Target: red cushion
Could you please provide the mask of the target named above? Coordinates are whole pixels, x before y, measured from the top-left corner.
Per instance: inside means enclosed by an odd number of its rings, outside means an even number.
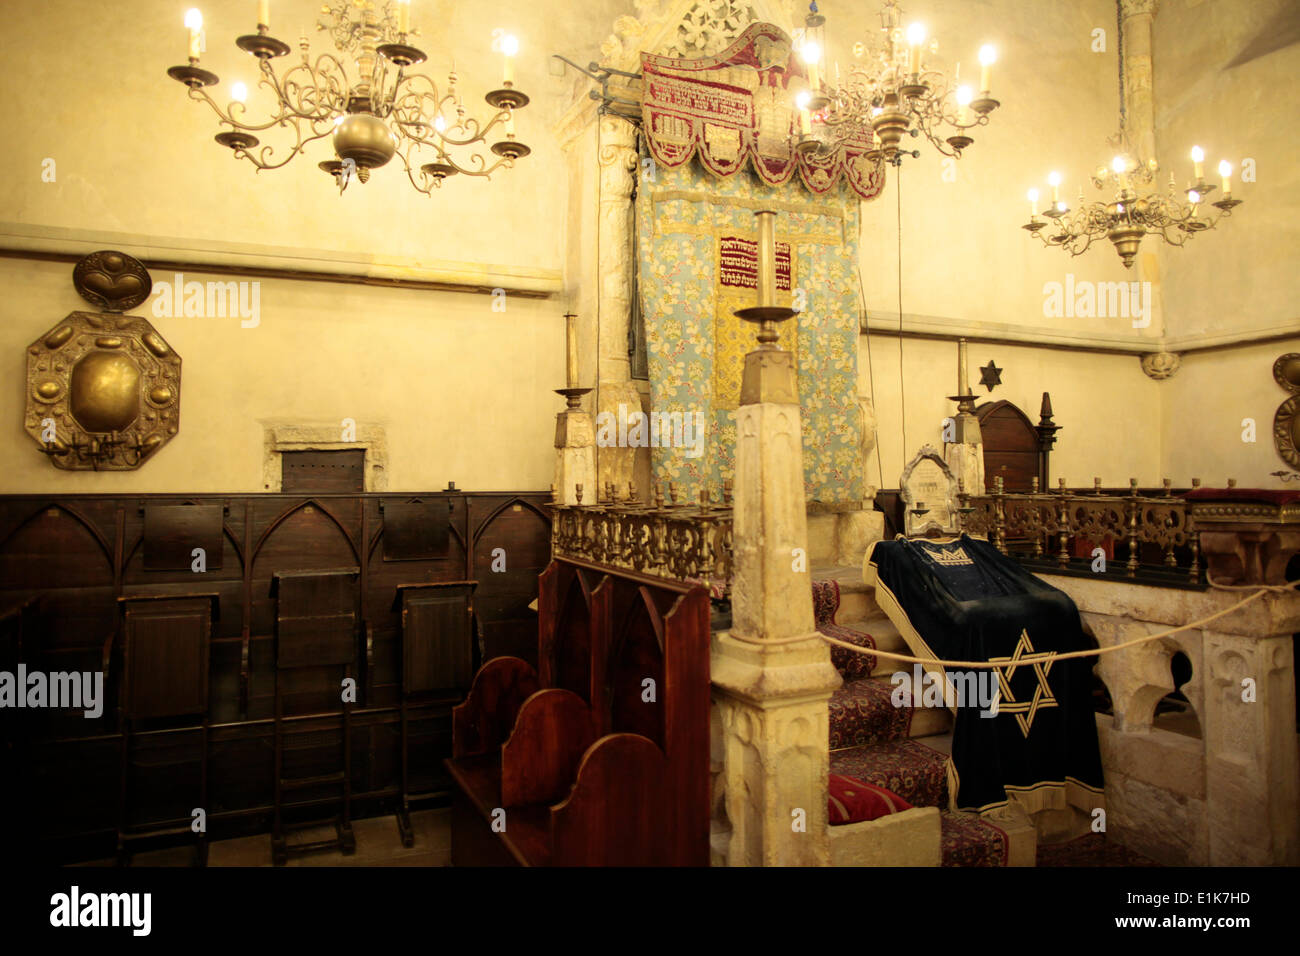
[[[1234,488],[1228,489],[1198,488],[1185,493],[1186,499],[1193,501],[1228,502],[1252,502],[1282,506],[1300,502],[1300,491],[1284,489],[1260,489]]]
[[[876,819],[880,817],[912,808],[911,804],[887,789],[853,778],[833,773],[829,775],[828,818],[830,825],[839,825]]]

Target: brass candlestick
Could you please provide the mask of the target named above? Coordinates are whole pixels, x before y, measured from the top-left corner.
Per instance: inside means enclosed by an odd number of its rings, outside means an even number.
[[[578,387],[578,363],[576,314],[566,312],[565,317],[566,323],[566,388],[553,390],[565,398],[569,409],[578,409],[581,397],[592,391],[592,388]]]
[[[954,443],[959,444],[965,443],[974,444],[982,443],[982,435],[978,419],[974,413],[976,397],[972,392],[969,385],[967,343],[966,338],[958,338],[958,394],[949,396],[949,400],[955,401],[959,404],[954,423]]]
[[[794,309],[776,305],[775,210],[760,210],[755,213],[759,227],[758,254],[758,305],[738,310],[733,313],[741,319],[758,325],[757,348],[746,355],[740,398],[741,405],[768,402],[783,404],[798,404],[792,353],[778,348],[777,323],[788,320],[798,313]]]

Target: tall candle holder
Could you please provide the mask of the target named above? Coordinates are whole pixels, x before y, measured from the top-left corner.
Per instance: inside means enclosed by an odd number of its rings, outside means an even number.
[[[741,404],[763,403],[799,404],[792,352],[778,348],[778,324],[796,315],[796,310],[776,304],[775,210],[755,211],[759,229],[758,252],[758,305],[734,311],[737,317],[757,325],[757,347],[746,354],[740,399]]]
[[[982,444],[981,428],[975,411],[976,396],[972,391],[969,385],[967,339],[958,338],[958,393],[947,398],[958,403],[957,414],[954,421],[955,426],[953,444]]]

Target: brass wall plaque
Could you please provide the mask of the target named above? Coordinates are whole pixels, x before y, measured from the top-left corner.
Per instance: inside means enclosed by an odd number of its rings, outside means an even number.
[[[1294,468],[1300,469],[1300,353],[1288,353],[1279,357],[1274,364],[1273,375],[1278,384],[1293,394],[1280,405],[1275,414],[1274,425],[1274,435],[1275,447],[1280,457]]]
[[[74,271],[74,286],[87,300],[111,310],[102,313],[72,312],[27,348],[25,428],[56,467],[71,470],[133,470],[178,432],[181,359],[144,317],[118,314],[116,309],[136,306],[147,297],[152,284],[141,263],[121,252],[103,251],[83,258]]]

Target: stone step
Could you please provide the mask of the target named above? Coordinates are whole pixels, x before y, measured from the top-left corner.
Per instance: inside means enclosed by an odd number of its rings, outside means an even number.
[[[839,584],[840,604],[836,617],[836,623],[842,623],[872,617],[880,613],[874,601],[874,588],[868,588],[863,581],[861,567],[841,566],[818,567],[814,565],[812,573],[813,580],[834,580]]]
[[[885,788],[915,806],[934,806],[946,809],[948,800],[947,785],[946,756],[913,739],[907,739],[830,751],[829,771],[858,779]]]
[[[951,712],[945,708],[911,707],[902,712],[892,706],[893,684],[886,678],[869,678],[848,682],[834,692],[831,698],[830,722],[831,744],[835,748],[901,738],[905,735],[914,738],[928,737],[949,732],[953,725]]]

